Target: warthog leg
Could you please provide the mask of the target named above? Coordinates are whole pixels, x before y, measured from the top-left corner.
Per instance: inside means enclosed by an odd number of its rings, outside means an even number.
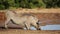
[[[30,30],[30,23],[25,23],[25,26],[27,30]]]
[[[7,29],[8,28],[8,24],[10,20],[10,18],[8,18],[5,22],[5,28]]]

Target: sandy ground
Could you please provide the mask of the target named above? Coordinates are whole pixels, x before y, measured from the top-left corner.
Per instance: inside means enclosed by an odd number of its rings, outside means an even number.
[[[26,30],[14,29],[10,29],[4,30],[6,29],[0,29],[0,34],[60,34],[60,31],[44,31],[34,30],[36,31],[30,30]]]

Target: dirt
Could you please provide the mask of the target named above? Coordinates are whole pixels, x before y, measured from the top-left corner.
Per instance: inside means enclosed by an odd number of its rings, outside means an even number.
[[[14,29],[6,29],[8,30],[4,29],[0,29],[0,34],[60,34],[60,31],[46,31],[34,30],[35,31],[31,30],[26,30]]]

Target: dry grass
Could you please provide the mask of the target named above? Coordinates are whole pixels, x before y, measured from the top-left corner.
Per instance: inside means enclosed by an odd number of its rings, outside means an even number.
[[[18,13],[60,13],[60,8],[52,9],[54,8],[48,9],[24,9],[20,8],[18,9],[10,9],[8,10],[16,11]],[[5,12],[7,10],[0,10],[0,12]]]
[[[19,8],[21,9],[12,9],[10,10],[17,11],[19,13],[60,13],[60,8],[56,9],[23,9]]]

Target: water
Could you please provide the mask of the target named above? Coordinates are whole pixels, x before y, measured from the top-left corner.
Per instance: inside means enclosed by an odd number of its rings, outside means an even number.
[[[45,26],[41,26],[41,30],[60,30],[60,25],[47,25]],[[32,27],[31,26],[31,30],[36,30],[36,28]]]

